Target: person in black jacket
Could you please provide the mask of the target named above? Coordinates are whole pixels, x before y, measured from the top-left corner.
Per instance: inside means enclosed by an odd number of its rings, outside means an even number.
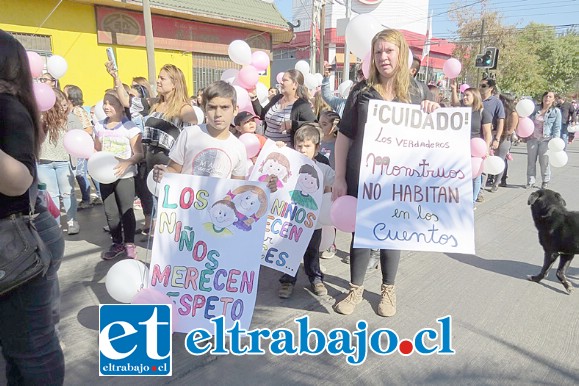
[[[281,141],[293,148],[293,136],[298,127],[305,122],[314,122],[316,119],[308,99],[307,90],[304,85],[304,78],[301,72],[292,68],[284,73],[280,87],[281,89],[281,94],[274,96],[268,104],[262,108],[255,94],[250,94],[254,111],[265,124],[264,133],[266,137],[275,141]]]
[[[64,357],[54,328],[59,316],[57,309],[58,285],[57,272],[64,253],[64,241],[61,230],[52,215],[37,201],[35,210],[34,226],[50,253],[51,259],[46,275],[41,274],[0,296],[0,350],[5,361],[5,379],[8,385],[63,385],[65,370]],[[27,54],[23,46],[7,32],[0,29],[0,216],[2,220],[12,216],[25,216],[30,213],[31,197],[35,198],[37,179],[36,162],[44,136],[34,95],[32,79]],[[21,250],[23,246],[22,240],[13,239],[3,243],[2,248],[8,252]]]
[[[348,97],[342,118],[338,126],[339,130],[335,146],[335,166],[336,176],[332,191],[333,200],[346,194],[357,197],[361,162],[362,148],[369,104],[372,99],[403,103],[420,104],[424,112],[429,113],[440,107],[438,103],[428,100],[428,94],[419,83],[413,81],[408,66],[409,47],[403,35],[398,30],[386,29],[377,34],[372,41],[372,60],[368,79],[354,86]],[[350,268],[351,278],[348,296],[335,305],[335,311],[342,314],[351,314],[362,299],[364,289],[363,284],[370,257],[370,248],[353,248],[353,236],[350,251]],[[396,312],[396,297],[394,283],[400,258],[400,251],[380,249],[380,261],[382,276],[381,299],[376,309],[379,316],[393,316]]]

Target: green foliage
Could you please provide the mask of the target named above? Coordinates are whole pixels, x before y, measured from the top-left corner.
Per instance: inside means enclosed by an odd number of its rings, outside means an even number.
[[[558,33],[553,26],[531,23],[522,28],[503,25],[499,13],[484,11],[487,1],[483,0],[480,8],[462,8],[450,13],[450,18],[456,22],[458,37],[453,55],[463,63],[463,71],[461,75],[468,84],[477,84],[482,74],[474,66],[474,58],[480,53],[481,35],[484,19],[484,31],[482,38],[483,47],[491,46],[498,47],[500,51],[497,70],[493,73],[501,90],[512,92],[519,96],[524,95],[539,96],[545,91],[553,91],[566,95],[576,95],[579,91],[579,35],[576,29]],[[456,3],[450,8],[457,8]]]

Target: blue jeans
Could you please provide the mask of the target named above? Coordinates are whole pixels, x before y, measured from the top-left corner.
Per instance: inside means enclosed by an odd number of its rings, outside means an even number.
[[[76,179],[78,183],[81,192],[82,198],[81,196],[82,201],[86,202],[90,202],[90,183],[88,179],[87,159],[77,159],[76,175]],[[95,187],[95,190],[98,196],[101,197],[100,186],[98,182],[91,178]]]
[[[566,123],[562,123],[561,126],[561,139],[563,139],[565,145],[564,150],[566,150],[568,143],[569,134],[568,131],[568,124]]]
[[[482,175],[479,176],[473,179],[473,203],[477,201],[476,200],[479,194],[481,188],[482,182]]]
[[[47,185],[47,190],[55,204],[59,207],[61,197],[67,216],[67,221],[76,220],[77,208],[77,204],[74,189],[74,179],[72,170],[69,161],[56,161],[48,163],[40,163],[37,168],[39,181]]]
[[[14,290],[0,297],[0,343],[6,363],[6,377],[9,385],[62,385],[64,380],[64,358],[54,327],[55,289],[58,281],[57,273],[64,251],[64,241],[61,230],[55,220],[47,211],[43,210],[34,222],[41,237],[52,254],[52,262],[46,275],[37,277]]]

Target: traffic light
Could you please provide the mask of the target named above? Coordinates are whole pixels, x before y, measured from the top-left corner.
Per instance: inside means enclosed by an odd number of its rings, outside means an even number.
[[[498,61],[498,57],[499,51],[496,47],[486,47],[483,54],[476,55],[475,67],[480,68],[496,69]]]

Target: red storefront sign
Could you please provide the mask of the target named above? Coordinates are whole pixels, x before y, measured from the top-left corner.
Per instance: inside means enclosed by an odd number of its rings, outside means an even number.
[[[180,19],[152,14],[153,31],[155,48],[192,52],[226,55],[229,44],[234,40],[245,40],[252,48],[267,51],[271,50],[271,34],[263,32]],[[98,43],[145,47],[144,19],[142,13],[114,8],[97,6],[96,11]]]

